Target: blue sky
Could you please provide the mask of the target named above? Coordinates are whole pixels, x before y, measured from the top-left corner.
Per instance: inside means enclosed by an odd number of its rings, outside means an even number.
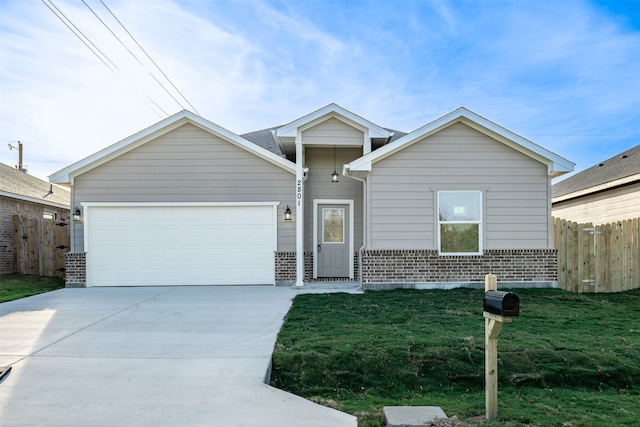
[[[286,123],[333,102],[382,126],[408,132],[462,106],[576,163],[577,172],[640,143],[640,0],[596,1],[496,1],[301,1],[103,0],[202,116],[238,134]],[[119,77],[102,64],[41,1],[0,1],[0,162],[14,166],[18,155],[6,145],[23,141],[29,173],[42,178],[164,118],[182,109],[150,76],[163,80],[98,0],[84,0],[138,56],[147,69],[140,66],[80,0],[51,0],[119,68]],[[166,83],[174,98],[182,98]]]

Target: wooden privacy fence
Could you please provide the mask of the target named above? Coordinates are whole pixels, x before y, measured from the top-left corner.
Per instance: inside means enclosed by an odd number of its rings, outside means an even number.
[[[65,253],[70,251],[70,228],[69,223],[50,219],[37,218],[13,215],[13,241],[14,261],[17,273],[49,276],[64,277],[65,265]]]
[[[558,284],[560,288],[575,292],[618,292],[640,288],[640,218],[615,222],[608,224],[594,226],[589,223],[581,224],[553,217],[553,236],[554,246],[558,251]]]

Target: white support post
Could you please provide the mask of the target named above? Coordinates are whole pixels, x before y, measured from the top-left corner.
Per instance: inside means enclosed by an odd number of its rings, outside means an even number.
[[[486,419],[493,419],[497,418],[497,404],[498,400],[497,391],[498,368],[497,363],[497,336],[502,326],[502,322],[494,318],[490,318],[485,311],[484,315],[485,319],[485,387]],[[497,276],[491,274],[485,275],[485,292],[492,290],[497,290]]]
[[[296,280],[295,286],[300,287],[304,286],[305,265],[304,254],[304,154],[300,131],[296,139],[296,195],[295,193],[296,201],[295,209],[296,211]]]

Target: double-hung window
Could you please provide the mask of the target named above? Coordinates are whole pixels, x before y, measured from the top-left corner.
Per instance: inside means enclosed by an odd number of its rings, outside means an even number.
[[[438,231],[439,253],[443,255],[474,255],[482,253],[482,191],[438,191]]]

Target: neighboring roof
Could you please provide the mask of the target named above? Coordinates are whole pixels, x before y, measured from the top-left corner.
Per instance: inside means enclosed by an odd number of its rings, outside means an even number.
[[[70,193],[69,189],[56,185],[54,185],[4,164],[0,163],[0,196],[8,197],[30,202],[66,209],[70,207]]]
[[[460,107],[454,111],[372,152],[360,158],[345,166],[345,173],[370,171],[373,164],[420,140],[456,123],[460,122],[505,144],[547,165],[549,175],[553,177],[573,171],[575,164],[564,158],[490,121],[467,109]]]
[[[557,183],[552,186],[552,192],[553,198],[561,198],[562,200],[605,190],[614,187],[640,181],[640,145],[636,146],[616,155],[564,180]]]
[[[295,174],[295,164],[284,158],[203,118],[189,111],[183,110],[135,134],[56,172],[49,177],[51,182],[58,183],[72,183],[74,177],[86,172],[175,129],[185,124],[190,123],[227,141],[234,145],[250,152],[290,172]]]

